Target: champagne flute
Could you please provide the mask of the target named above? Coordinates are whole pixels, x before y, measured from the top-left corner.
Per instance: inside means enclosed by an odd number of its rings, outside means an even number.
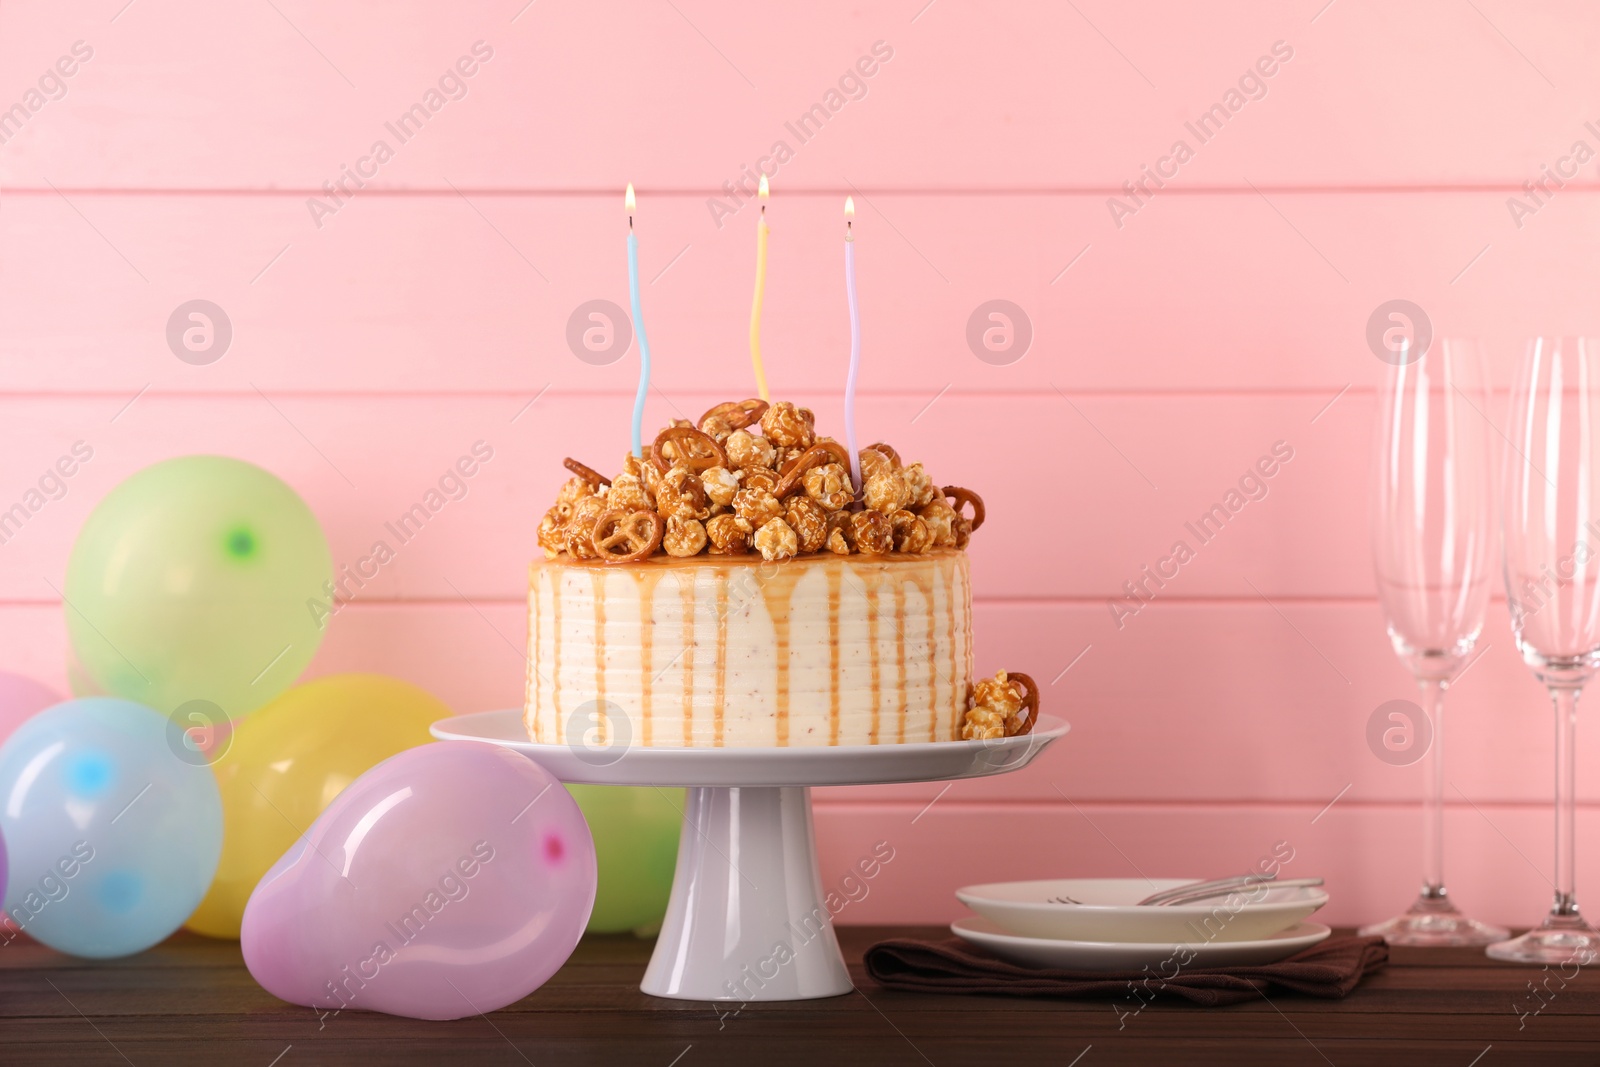
[[[1361,934],[1381,934],[1389,944],[1424,946],[1487,944],[1508,936],[1508,931],[1466,917],[1448,896],[1443,877],[1443,737],[1441,709],[1445,690],[1470,657],[1481,630],[1492,579],[1493,495],[1487,421],[1487,371],[1480,347],[1472,341],[1445,340],[1413,355],[1407,343],[1389,368],[1381,397],[1371,531],[1377,585],[1393,647],[1421,689],[1423,709],[1431,725],[1431,748],[1425,755],[1423,880],[1419,897],[1404,914],[1361,930]]]
[[[1554,903],[1543,923],[1523,936],[1491,945],[1486,953],[1495,959],[1548,964],[1564,963],[1600,949],[1600,935],[1580,916],[1574,889],[1576,708],[1581,690],[1600,664],[1600,515],[1600,340],[1540,337],[1527,346],[1514,395],[1506,479],[1505,576],[1513,630],[1524,661],[1550,692],[1556,713]]]

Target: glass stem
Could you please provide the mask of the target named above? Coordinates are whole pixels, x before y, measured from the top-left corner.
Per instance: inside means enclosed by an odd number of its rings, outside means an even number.
[[[1577,687],[1552,687],[1551,691],[1556,716],[1555,773],[1555,799],[1556,821],[1554,878],[1555,884],[1555,897],[1551,913],[1553,918],[1577,917],[1578,908],[1575,898],[1575,770],[1577,707],[1580,691]]]
[[[1443,872],[1443,822],[1444,756],[1441,714],[1445,684],[1442,680],[1422,680],[1423,709],[1431,728],[1430,750],[1424,758],[1424,863],[1422,895],[1425,900],[1440,900],[1446,896]]]

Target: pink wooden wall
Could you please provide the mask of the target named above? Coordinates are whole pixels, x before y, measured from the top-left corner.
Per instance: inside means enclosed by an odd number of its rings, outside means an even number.
[[[1293,873],[1327,875],[1334,921],[1372,920],[1407,903],[1417,880],[1419,770],[1379,762],[1363,737],[1373,707],[1411,692],[1381,629],[1366,544],[1366,461],[1379,364],[1363,340],[1369,314],[1399,297],[1426,308],[1437,334],[1483,334],[1503,383],[1523,334],[1600,329],[1600,199],[1595,164],[1567,165],[1577,141],[1600,150],[1600,17],[1590,4],[1332,0],[981,5],[950,0],[785,5],[537,0],[225,5],[199,0],[18,0],[0,12],[0,112],[0,506],[10,506],[78,439],[95,457],[0,550],[0,664],[65,685],[60,576],[78,524],[109,486],[154,459],[202,450],[237,455],[274,469],[313,504],[341,562],[353,562],[478,439],[495,457],[334,623],[314,671],[382,670],[428,686],[462,712],[520,700],[523,571],[562,456],[620,457],[637,361],[590,366],[566,348],[566,319],[585,300],[626,302],[620,187],[638,185],[645,299],[658,370],[648,424],[753,392],[745,346],[754,210],[719,218],[706,201],[784,139],[794,153],[776,172],[765,350],[774,393],[807,402],[837,428],[847,340],[840,267],[840,202],[855,193],[865,340],[861,429],[986,495],[991,520],[973,546],[979,669],[1023,668],[1049,685],[1045,706],[1073,722],[1071,737],[1024,774],[957,785],[820,791],[817,808],[825,877],[887,839],[897,856],[842,921],[942,920],[960,913],[950,891],[965,882],[1044,876],[1222,874],[1290,842]],[[1503,602],[1495,603],[1482,657],[1452,694],[1448,845],[1451,889],[1483,918],[1526,924],[1547,905],[1551,715],[1512,651]],[[1294,457],[1152,604],[1118,629],[1106,602],[1280,440]],[[964,338],[969,314],[996,297],[1022,306],[1035,334],[1026,356],[1005,366],[978,360]],[[225,308],[235,337],[219,362],[190,366],[167,348],[168,315],[194,297]],[[1600,729],[1582,735],[1580,892],[1600,900]],[[1163,189],[1119,223],[1106,201],[1181,140],[1194,150]],[[805,144],[786,130],[879,43],[880,61]],[[479,43],[441,108],[403,145],[386,130]],[[335,213],[314,218],[307,199],[359,164],[373,177]],[[1506,201],[1548,168],[1576,175],[1515,218]],[[1186,126],[1242,85],[1239,108],[1202,144]],[[361,164],[381,137],[394,158]]]

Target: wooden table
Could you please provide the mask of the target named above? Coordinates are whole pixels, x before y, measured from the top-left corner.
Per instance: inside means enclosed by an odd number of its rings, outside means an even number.
[[[907,994],[873,987],[859,970],[864,947],[885,936],[941,936],[934,928],[842,928],[841,941],[860,990],[844,998],[784,1004],[721,1005],[654,999],[637,991],[651,943],[620,936],[587,939],[564,969],[532,996],[491,1016],[431,1023],[358,1012],[326,1016],[280,1002],[257,987],[243,966],[237,945],[181,933],[156,949],[129,959],[100,963],[69,959],[22,940],[0,949],[0,1065],[225,1064],[229,1067],[300,1067],[312,1064],[636,1064],[648,1067],[775,1067],[788,1064],[985,1065],[1045,1064],[1099,1067],[1116,1064],[1403,1064],[1407,1067],[1600,1064],[1600,980],[1590,967],[1561,986],[1554,974],[1494,963],[1472,950],[1395,950],[1390,967],[1340,1002],[1282,994],[1267,1001],[1211,1010],[1161,999],[1123,1022],[1109,1003]],[[1542,1011],[1533,999],[1527,982],[1549,977]]]

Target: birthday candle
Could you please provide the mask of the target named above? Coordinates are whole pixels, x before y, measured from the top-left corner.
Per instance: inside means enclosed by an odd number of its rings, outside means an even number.
[[[765,279],[769,230],[765,218],[766,202],[769,196],[769,185],[767,177],[764,173],[760,178],[758,194],[761,206],[757,226],[757,256],[755,284],[750,322],[749,342],[758,395],[765,402],[769,397],[760,347],[760,331]]]
[[[855,271],[855,259],[852,228],[854,211],[853,198],[847,197],[845,208],[847,227],[845,242],[845,273],[851,337],[851,346],[845,396],[845,428],[853,488],[859,493],[862,486],[855,422],[855,399],[860,357],[860,329]]]
[[[629,231],[627,241],[627,252],[630,296],[634,330],[637,335],[640,353],[640,374],[632,417],[632,450],[635,458],[643,458],[641,428],[645,401],[649,386],[651,370],[650,350],[642,317],[637,259],[637,240],[633,230],[633,217],[636,201],[633,185],[628,183],[624,202],[629,216]]]

